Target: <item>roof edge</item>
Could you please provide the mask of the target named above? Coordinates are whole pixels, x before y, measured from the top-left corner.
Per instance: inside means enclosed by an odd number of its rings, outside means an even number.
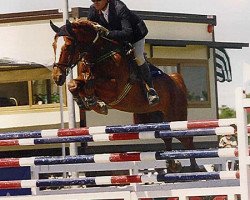
[[[215,26],[216,24],[216,16],[214,15],[201,15],[195,14],[173,13],[162,12],[142,11],[133,11],[136,13],[143,19],[145,20],[164,21],[185,22],[194,23],[201,23],[210,24]],[[62,13],[61,11],[60,13],[58,9],[55,9],[51,10],[34,11],[26,12],[11,13],[5,14],[0,14],[0,24],[3,23],[22,22],[29,21],[42,20],[62,18]],[[87,17],[88,12],[89,8],[76,7],[71,9],[73,10],[69,13],[70,18],[71,17],[79,18],[82,17]]]
[[[216,26],[216,16],[214,15],[204,15],[194,14],[174,13],[163,12],[145,11],[140,11],[134,10],[132,11],[139,15],[142,19],[146,20],[163,21],[169,21],[182,22],[197,23],[201,23],[210,24]],[[88,8],[76,7],[77,8],[72,8],[72,17],[80,18],[81,17],[87,17],[88,12]]]
[[[184,47],[188,45],[202,45],[207,46],[211,48],[219,48],[236,49],[241,49],[244,47],[249,47],[249,43],[245,43],[229,42],[225,42],[207,41],[202,41],[184,40],[169,40],[151,39],[146,39],[146,43],[148,43],[154,46],[169,46],[180,47]]]

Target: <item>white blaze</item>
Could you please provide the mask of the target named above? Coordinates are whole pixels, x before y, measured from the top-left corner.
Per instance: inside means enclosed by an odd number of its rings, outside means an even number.
[[[61,52],[61,50],[63,46],[65,43],[64,38],[62,37],[58,37],[57,41],[57,45],[55,59],[55,63],[58,63],[59,61],[60,56]]]

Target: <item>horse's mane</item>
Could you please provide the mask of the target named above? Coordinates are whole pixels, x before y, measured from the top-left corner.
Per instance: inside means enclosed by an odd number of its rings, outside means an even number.
[[[88,28],[93,30],[94,29],[94,25],[97,23],[89,20],[83,19],[74,19],[76,20],[72,22],[72,23],[75,29],[76,28],[82,28],[86,29]]]

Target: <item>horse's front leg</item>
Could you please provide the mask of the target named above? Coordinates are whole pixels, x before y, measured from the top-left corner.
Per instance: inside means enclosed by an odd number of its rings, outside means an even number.
[[[87,106],[89,107],[96,112],[100,114],[108,115],[108,109],[106,104],[95,95],[95,80],[93,79],[91,79],[87,81],[84,87],[84,92],[86,99]]]
[[[72,93],[74,101],[76,101],[76,102],[80,109],[89,110],[91,109],[89,108],[84,100],[84,98],[80,96],[80,94],[84,87],[84,81],[82,81],[78,79],[74,79],[70,81],[69,80],[68,86],[68,90]]]
[[[71,80],[68,84],[68,90],[72,93],[73,97],[80,109],[89,110],[93,110],[98,113],[101,114],[107,115],[108,113],[108,109],[106,104],[102,101],[98,99],[95,95],[94,87],[94,83],[92,83],[88,81],[85,84],[85,81],[84,81],[79,78]]]

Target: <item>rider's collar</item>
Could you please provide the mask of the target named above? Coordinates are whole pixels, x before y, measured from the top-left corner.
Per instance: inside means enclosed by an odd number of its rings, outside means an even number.
[[[105,10],[101,10],[101,12],[108,23],[109,9],[109,3],[108,3]]]

